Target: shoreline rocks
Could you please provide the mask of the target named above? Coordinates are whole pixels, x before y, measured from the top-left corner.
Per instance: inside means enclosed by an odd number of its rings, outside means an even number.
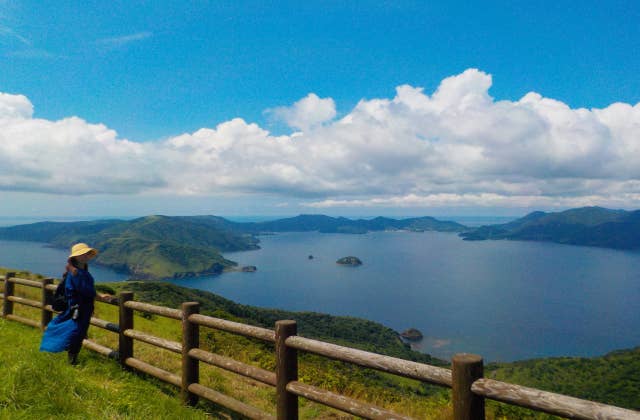
[[[409,328],[399,334],[401,337],[409,341],[418,341],[423,339],[423,334],[417,329],[413,328]]]

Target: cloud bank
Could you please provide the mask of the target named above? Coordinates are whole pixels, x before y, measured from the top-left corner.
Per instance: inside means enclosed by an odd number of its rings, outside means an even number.
[[[640,104],[615,103],[603,109],[573,109],[559,101],[530,92],[517,101],[497,101],[489,95],[492,76],[473,68],[442,80],[436,91],[429,95],[420,88],[405,85],[397,87],[393,98],[362,99],[349,113],[338,120],[334,100],[311,94],[289,107],[274,108],[269,111],[292,127],[291,135],[275,136],[259,126],[238,118],[159,142],[139,143],[118,137],[116,132],[101,124],[91,124],[76,116],[56,121],[33,118],[33,105],[22,95],[0,94],[0,190],[76,194],[128,194],[153,193],[203,195],[236,193],[274,194],[319,208],[376,206],[397,207],[481,206],[502,207],[570,207],[581,205],[640,207]]]

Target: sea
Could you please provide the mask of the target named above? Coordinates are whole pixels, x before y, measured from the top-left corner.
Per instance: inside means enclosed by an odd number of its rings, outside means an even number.
[[[640,346],[640,253],[599,248],[521,241],[464,241],[454,233],[374,232],[360,235],[305,233],[284,233],[260,236],[260,250],[224,254],[242,265],[256,265],[257,272],[230,272],[222,275],[172,280],[177,285],[213,292],[240,303],[264,307],[300,311],[311,311],[370,319],[399,331],[416,327],[424,336],[423,340],[412,345],[416,350],[446,359],[459,352],[481,354],[487,362],[510,361],[553,356],[597,356],[618,349]],[[0,266],[24,269],[58,277],[63,267],[67,251],[32,242],[0,241]],[[127,275],[95,265],[91,270],[97,282],[125,280]],[[364,263],[356,267],[337,265],[336,259],[351,255],[359,257]]]

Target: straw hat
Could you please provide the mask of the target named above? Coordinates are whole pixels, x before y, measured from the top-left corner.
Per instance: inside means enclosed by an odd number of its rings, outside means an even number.
[[[88,246],[87,244],[83,243],[77,243],[71,247],[71,252],[68,258],[70,258],[80,256],[86,254],[90,254],[89,256],[92,258],[96,256],[98,252],[99,251],[95,249]]]

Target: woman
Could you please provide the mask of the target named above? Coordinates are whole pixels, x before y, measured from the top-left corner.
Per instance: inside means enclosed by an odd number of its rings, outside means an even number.
[[[92,314],[94,310],[94,302],[96,294],[93,277],[88,271],[88,261],[97,255],[98,251],[83,243],[79,243],[72,246],[65,272],[62,278],[66,278],[65,287],[65,293],[68,303],[67,309],[50,322],[44,334],[41,344],[40,351],[57,352],[67,350],[69,363],[73,365],[77,364],[77,359],[83,340],[86,336]]]

